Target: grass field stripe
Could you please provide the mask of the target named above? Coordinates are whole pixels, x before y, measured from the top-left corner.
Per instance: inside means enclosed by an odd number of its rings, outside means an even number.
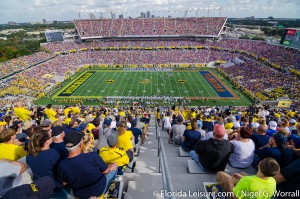
[[[186,92],[185,91],[189,91],[189,88],[188,90],[185,84],[183,84],[185,92],[184,90],[184,94],[180,97],[187,96],[188,96],[188,93]],[[179,77],[177,81],[180,79],[183,79],[181,71],[179,74],[178,72]]]
[[[207,90],[207,86],[203,85],[205,84],[208,84],[209,87],[211,87],[207,82],[203,83],[202,80],[203,79],[204,79],[200,73],[198,71],[199,76],[197,75],[196,74],[197,79],[201,82],[202,86],[203,87],[204,87],[206,91],[209,95],[211,98],[212,96],[212,94]],[[217,94],[216,91],[215,93]]]
[[[116,81],[118,81],[121,74],[122,74],[124,75],[122,75],[123,77],[122,81],[121,79],[119,85],[117,89],[119,92],[119,88],[121,84],[122,86],[122,82],[123,80],[126,76],[127,75],[125,75],[122,73],[118,73],[118,75],[116,79]],[[117,95],[113,92],[112,94],[109,94],[113,91],[111,90],[117,86],[113,85],[109,85],[111,86],[108,92],[107,91],[107,96],[114,96]],[[115,72],[114,74],[116,74]]]
[[[151,80],[151,91],[150,96],[153,96],[153,83],[152,85],[153,78],[153,74],[154,73],[150,72]]]
[[[100,87],[100,90],[102,86],[101,85],[103,84],[98,84],[99,80],[101,82],[102,79],[103,81],[102,75],[104,78],[105,73],[101,73],[99,77],[98,78],[97,82],[93,85],[91,89],[95,87],[97,85],[98,85],[97,90],[96,88],[92,94],[93,95],[96,93],[100,93],[98,91]]]
[[[165,77],[166,72],[162,73],[163,75],[163,82],[164,92],[164,96],[166,96],[166,92],[167,92],[166,88]]]
[[[99,93],[103,90],[105,91],[101,94],[103,94],[107,93],[107,96],[109,92],[108,89],[110,90],[112,89],[113,85],[107,84],[105,84],[105,87],[103,83],[105,80],[105,76],[109,75],[107,74],[112,74],[112,76],[114,79],[117,74],[118,73],[113,72],[103,72],[103,77],[102,81],[99,82],[101,82],[97,90],[98,91],[99,89]],[[110,86],[110,89],[109,88]]]
[[[198,91],[202,90],[201,89],[201,86],[200,88],[197,82],[196,84],[196,82],[193,76],[194,72],[191,72],[190,75],[190,77],[193,81],[195,85],[197,85]],[[200,93],[201,93],[201,98],[203,96],[202,92],[197,92]],[[199,95],[198,93],[197,95]]]
[[[159,93],[157,91],[158,89],[159,82],[158,79],[158,70],[156,73],[157,85],[156,83],[156,94],[157,92],[158,93],[159,96]]]
[[[172,85],[170,79],[172,78],[169,76],[170,74],[169,72],[168,75],[169,84],[170,86],[169,85],[170,89],[169,91],[172,91],[173,90]],[[174,92],[169,92],[172,93],[172,94],[174,98]],[[172,76],[173,76],[173,75],[172,74]]]
[[[134,82],[136,78],[136,72],[134,75],[134,78],[130,87],[130,91],[132,91],[132,88],[134,84]],[[127,95],[128,95],[128,94],[127,93]]]
[[[190,77],[187,78],[187,74],[185,73],[184,73],[186,80],[188,83],[190,85],[195,97],[198,96],[195,92],[194,88],[190,82],[189,78],[192,78]]]
[[[138,92],[140,84],[138,83],[137,89],[135,95],[136,96],[138,96]],[[140,77],[139,73],[137,73],[138,75],[138,79],[140,82]]]
[[[98,84],[98,89],[97,87],[96,93],[101,93],[102,89],[104,91],[106,91],[106,87],[110,85],[106,84],[105,83],[105,87],[102,82],[102,85],[100,80],[100,84]],[[110,72],[101,72],[101,74],[100,78],[102,81],[103,82],[105,78],[104,79],[105,75],[112,73]],[[115,74],[117,73],[113,73],[113,76],[117,75]],[[102,93],[101,95],[105,93],[106,92]],[[103,79],[102,77],[103,75]]]
[[[178,84],[178,82],[176,78],[175,77],[177,74],[177,72],[173,74],[173,77],[177,86],[177,87],[180,97],[182,97],[181,94]]]
[[[127,75],[128,73],[131,75],[128,76],[128,80],[127,80],[125,85],[123,87],[121,95],[122,97],[123,95],[125,88],[127,88],[127,85],[130,79],[131,81],[132,77],[132,73],[128,72],[127,71]],[[125,74],[124,77],[126,76]],[[126,95],[125,94],[125,96],[126,96]]]
[[[91,81],[91,84],[88,84],[86,88],[88,89],[90,85],[91,87],[90,89],[94,91],[93,92],[91,95],[93,96],[96,92],[97,94],[98,88],[96,89],[91,89],[95,87],[95,85],[99,85],[98,82],[102,80],[102,76],[105,74],[97,72],[96,74],[97,74],[92,80],[94,81]],[[85,90],[87,89],[83,90],[83,91],[87,91]],[[100,77],[99,75],[100,73]]]

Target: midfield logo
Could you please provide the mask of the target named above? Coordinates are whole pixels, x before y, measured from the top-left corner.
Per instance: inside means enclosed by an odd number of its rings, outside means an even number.
[[[114,83],[116,81],[114,80],[106,80],[105,83],[110,84]]]
[[[178,80],[179,83],[183,83],[183,84],[187,83],[187,80]]]

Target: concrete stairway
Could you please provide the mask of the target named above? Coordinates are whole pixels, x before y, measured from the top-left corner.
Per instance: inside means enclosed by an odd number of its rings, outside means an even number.
[[[216,182],[215,174],[192,174],[188,173],[187,169],[188,167],[187,160],[193,160],[185,154],[184,156],[180,156],[180,150],[178,146],[172,144],[168,144],[168,137],[167,132],[161,130],[161,138],[163,142],[163,146],[165,150],[172,182],[173,183],[174,191],[178,194],[177,198],[184,196],[186,196],[181,198],[207,198],[205,197],[199,197],[201,193],[200,192],[205,193],[203,182]],[[198,194],[196,197],[191,194]],[[187,194],[185,195],[179,195],[181,194]]]
[[[152,116],[148,129],[148,137],[143,145],[139,147],[139,155],[134,158],[136,162],[136,166],[133,173],[127,169],[124,174],[123,178],[124,182],[124,199],[136,199],[140,198],[147,199],[151,199],[155,198],[159,199],[164,198],[159,194],[155,193],[160,193],[162,189],[163,191],[162,178],[161,173],[159,173],[159,159],[157,155],[158,151],[158,143],[156,139],[156,134],[154,117]]]

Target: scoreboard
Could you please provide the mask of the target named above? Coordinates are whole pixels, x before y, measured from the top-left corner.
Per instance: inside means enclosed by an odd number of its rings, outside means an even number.
[[[299,49],[300,49],[300,29],[290,28],[286,28],[288,29],[285,29],[283,36],[282,36],[280,44],[285,45],[283,46],[288,46],[293,47]]]
[[[63,34],[62,32],[58,31],[53,31],[49,32],[45,32],[45,36],[47,40],[47,42],[59,42],[64,41]]]

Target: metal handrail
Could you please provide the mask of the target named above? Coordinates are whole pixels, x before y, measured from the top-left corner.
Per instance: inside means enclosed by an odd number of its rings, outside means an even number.
[[[174,194],[166,194],[169,193],[174,193],[173,183],[172,185],[172,183],[168,165],[166,157],[165,152],[160,135],[160,130],[156,120],[155,118],[156,133],[156,137],[158,141],[158,147],[159,165],[159,172],[162,173],[162,178],[164,193],[165,191],[164,198],[167,199],[175,199]]]

